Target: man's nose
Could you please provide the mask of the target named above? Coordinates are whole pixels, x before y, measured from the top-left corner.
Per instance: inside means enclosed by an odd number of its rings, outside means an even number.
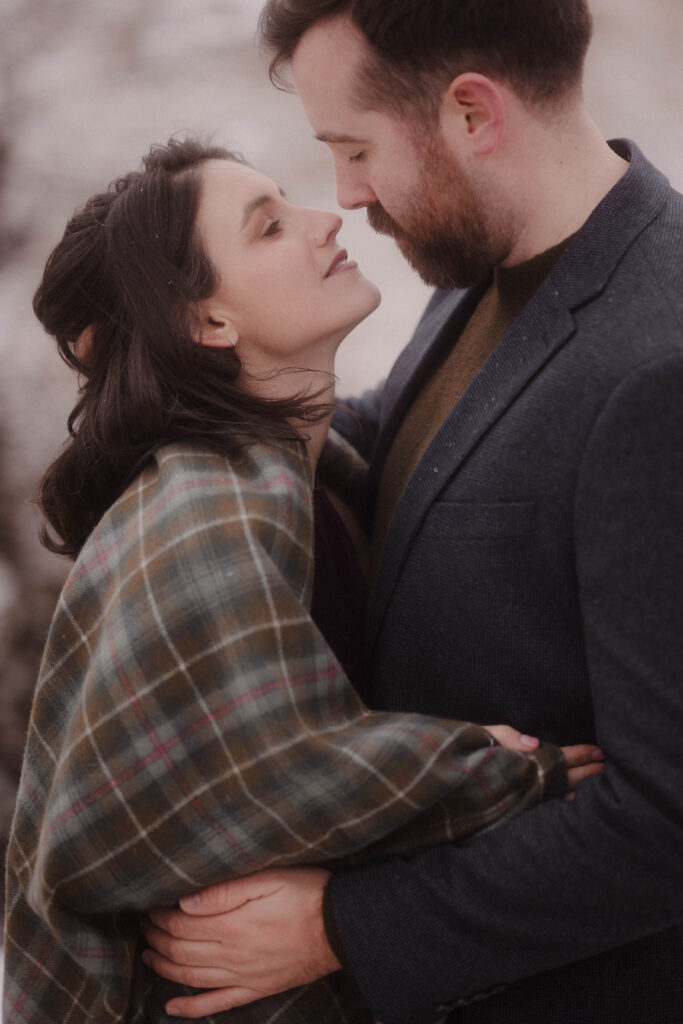
[[[360,175],[341,168],[337,164],[335,171],[337,186],[337,200],[340,208],[352,210],[363,208],[377,201],[377,196],[371,187]]]

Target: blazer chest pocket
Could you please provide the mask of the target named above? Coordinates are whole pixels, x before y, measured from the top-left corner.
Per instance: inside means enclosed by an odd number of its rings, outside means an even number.
[[[536,521],[536,506],[534,502],[492,503],[466,503],[447,501],[439,501],[433,505],[424,522],[422,533],[430,537],[448,537],[456,539],[487,540],[511,538],[528,536],[534,532]]]

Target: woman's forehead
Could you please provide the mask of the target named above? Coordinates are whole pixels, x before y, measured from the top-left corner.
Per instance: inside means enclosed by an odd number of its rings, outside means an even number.
[[[281,194],[277,185],[268,177],[250,167],[227,160],[210,160],[202,168],[199,207],[197,213],[197,228],[209,245],[215,232],[237,236],[243,229],[251,211],[268,199],[275,198]]]
[[[240,199],[250,192],[257,192],[271,191],[279,194],[279,189],[274,181],[261,172],[253,168],[230,160],[212,159],[204,164],[201,171],[202,184],[204,193],[213,193],[229,190],[235,193],[236,199]]]

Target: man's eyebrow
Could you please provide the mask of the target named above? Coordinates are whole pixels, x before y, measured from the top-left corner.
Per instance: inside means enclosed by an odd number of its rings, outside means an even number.
[[[254,212],[269,202],[274,201],[275,197],[270,193],[260,195],[249,201],[244,207],[241,228],[243,229]],[[280,187],[278,190],[281,197],[286,198],[285,192]]]
[[[315,138],[319,141],[326,143],[341,144],[363,145],[367,144],[363,140],[349,135],[329,132],[316,133]]]

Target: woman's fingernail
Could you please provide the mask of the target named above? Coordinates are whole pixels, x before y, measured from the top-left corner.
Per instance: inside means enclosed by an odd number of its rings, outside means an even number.
[[[176,1017],[180,1016],[180,1012],[178,1008],[170,1004],[166,1009],[166,1014],[172,1017]]]
[[[144,951],[141,956],[142,962],[148,966],[152,965],[151,964],[152,957],[150,951]]]
[[[592,755],[593,760],[598,761],[604,760],[604,754],[599,748],[595,748]]]
[[[539,738],[526,735],[521,735],[520,740],[521,745],[530,749],[535,749],[539,744]]]

